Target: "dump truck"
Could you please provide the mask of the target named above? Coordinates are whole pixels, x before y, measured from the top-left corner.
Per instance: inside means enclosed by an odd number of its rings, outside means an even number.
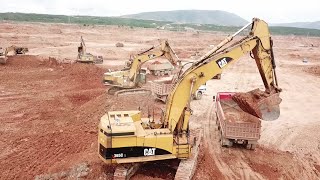
[[[174,83],[172,83],[172,80],[165,79],[163,80],[155,80],[151,82],[151,91],[155,98],[161,101],[166,102],[167,97],[170,93],[172,90],[174,86]],[[192,94],[192,99],[196,100],[200,100],[202,97],[202,96],[206,91],[206,84],[202,85],[201,85],[196,92]]]
[[[261,123],[260,119],[248,113],[243,111],[239,106],[231,97],[236,93],[232,92],[219,92],[214,98],[215,103],[216,107],[216,122],[218,127],[221,146],[231,147],[234,144],[240,144],[244,145],[247,149],[251,149],[251,150],[255,149],[257,142],[260,138],[261,128]]]
[[[148,66],[148,69],[151,73],[152,74],[156,76],[158,76],[171,75],[171,74],[174,69],[174,67],[170,62],[166,62],[162,63],[158,61],[156,61],[154,62]]]

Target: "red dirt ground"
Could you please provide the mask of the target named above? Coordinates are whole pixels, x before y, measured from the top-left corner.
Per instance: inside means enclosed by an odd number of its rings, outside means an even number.
[[[124,61],[128,59],[129,55],[151,47],[160,38],[169,38],[170,44],[180,58],[190,58],[204,54],[213,45],[217,44],[226,36],[220,33],[212,33],[202,32],[195,37],[192,32],[174,32],[139,28],[133,29],[110,26],[84,27],[78,25],[27,23],[5,23],[0,26],[1,47],[15,45],[28,47],[30,56],[22,56],[10,57],[6,65],[0,65],[0,179],[75,179],[79,177],[89,179],[111,179],[115,167],[104,164],[97,156],[97,127],[100,117],[110,110],[137,110],[140,105],[145,117],[149,107],[154,106],[158,109],[165,105],[155,102],[153,97],[144,95],[115,97],[107,95],[107,88],[100,82],[106,68],[117,69],[124,66]],[[193,116],[189,127],[205,129],[204,143],[201,147],[198,168],[193,179],[316,179],[320,178],[319,165],[320,159],[319,148],[319,88],[319,38],[290,36],[273,36],[275,44],[275,54],[277,61],[279,83],[283,89],[281,108],[281,117],[275,122],[263,123],[260,144],[254,152],[239,147],[231,148],[221,148],[214,129],[207,120],[214,120],[212,97],[219,91],[245,91],[257,88],[257,84],[262,84],[255,65],[249,57],[241,59],[238,64],[223,72],[222,79],[218,81],[212,80],[207,83],[207,93],[201,100],[192,102]],[[75,59],[81,35],[85,37],[88,52],[106,57],[103,65],[77,64],[61,64],[53,59],[47,60],[49,56],[69,62]],[[149,163],[141,168],[132,179],[173,179],[174,169],[168,168],[169,162]],[[124,48],[114,47],[115,42],[124,42]],[[305,102],[308,98],[308,106],[302,106]],[[304,58],[308,59],[308,63],[301,62]],[[310,43],[318,46],[309,47]],[[148,80],[157,78],[152,76]]]
[[[94,168],[102,165],[98,159],[95,152],[97,145],[97,126],[100,118],[106,111],[113,110],[137,110],[139,106],[144,109],[143,114],[147,116],[147,108],[157,107],[157,105],[151,96],[128,96],[110,97],[106,92],[106,88],[101,82],[101,77],[105,70],[92,65],[84,64],[60,64],[54,60],[43,59],[35,56],[17,56],[15,57],[10,57],[8,63],[4,66],[0,66],[0,81],[2,86],[0,100],[1,98],[1,121],[3,125],[0,132],[1,140],[1,160],[0,165],[1,177],[8,179],[13,179],[22,178],[29,179],[33,178],[37,175],[58,172],[67,169],[84,161],[89,161]],[[95,172],[89,176],[102,175]],[[163,106],[160,102],[159,106]]]

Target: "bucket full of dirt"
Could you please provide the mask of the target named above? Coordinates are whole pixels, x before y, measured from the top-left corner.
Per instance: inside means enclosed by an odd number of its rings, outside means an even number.
[[[270,93],[270,94],[257,89],[244,93],[238,93],[234,94],[232,98],[239,106],[242,110],[265,121],[272,121],[277,119],[280,115],[280,108],[279,106],[282,100],[279,96],[279,93]]]

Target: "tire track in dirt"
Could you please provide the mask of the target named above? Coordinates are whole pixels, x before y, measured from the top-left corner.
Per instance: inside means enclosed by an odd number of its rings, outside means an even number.
[[[213,134],[217,134],[216,129],[217,128],[213,125],[215,120],[214,115],[213,109],[214,105],[213,103],[210,103],[210,105],[206,112],[207,115],[205,117],[206,120],[204,124],[203,122],[205,140],[203,141],[205,142],[214,161],[219,169],[220,172],[228,179],[232,179],[236,178],[236,175],[229,169],[227,164],[223,162],[223,161],[219,156],[219,155],[221,152],[219,147],[219,144],[213,142],[217,142],[218,141],[217,136],[212,137]]]
[[[204,126],[205,128],[207,143],[212,156],[215,161],[216,165],[218,166],[220,171],[222,172],[226,179],[260,179],[265,179],[258,173],[253,171],[250,166],[246,163],[243,155],[242,152],[237,152],[237,158],[232,160],[236,164],[229,164],[224,160],[226,156],[222,155],[222,153],[226,153],[220,148],[222,148],[219,142],[218,136],[213,137],[212,135],[218,133],[216,123],[215,125],[216,118],[214,110],[214,103],[211,103],[211,104],[208,109],[206,114],[207,114],[206,118],[210,126],[206,125]],[[234,149],[228,149],[230,154],[230,152]],[[233,169],[233,167],[236,167],[236,170]]]

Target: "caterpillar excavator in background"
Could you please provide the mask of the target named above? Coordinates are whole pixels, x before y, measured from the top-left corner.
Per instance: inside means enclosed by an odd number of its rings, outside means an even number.
[[[103,57],[101,56],[95,56],[90,53],[87,53],[86,50],[86,46],[84,41],[81,35],[80,46],[78,48],[78,54],[77,61],[75,62],[85,63],[89,63],[102,64],[103,62]]]
[[[28,48],[24,47],[18,47],[13,45],[11,46],[10,46],[4,49],[1,46],[0,49],[0,64],[6,64],[9,54],[10,55],[25,54],[27,51],[28,53]]]
[[[167,40],[163,39],[158,40],[160,44],[138,54],[127,62],[126,64],[128,68],[118,71],[108,72],[104,73],[103,81],[106,86],[111,86],[108,91],[109,94],[115,95],[122,94],[141,93],[150,92],[150,90],[145,89],[141,88],[142,84],[146,83],[146,71],[141,68],[144,63],[148,61],[162,56],[169,60],[170,63],[177,68],[181,64],[179,59],[173,50],[170,46]]]
[[[252,22],[248,24],[233,35],[229,36],[201,58],[194,63],[180,75],[167,99],[166,106],[162,117],[155,117],[141,118],[141,111],[110,111],[101,118],[99,125],[98,141],[99,147],[99,157],[106,163],[119,163],[117,164],[136,163],[169,159],[186,159],[191,156],[193,143],[190,139],[189,121],[192,114],[190,103],[192,96],[199,87],[237,61],[243,56],[250,53],[254,59],[260,74],[265,88],[265,92],[258,89],[244,93],[237,93],[232,97],[244,112],[252,115],[259,119],[268,121],[275,120],[279,117],[280,113],[279,105],[281,101],[279,95],[281,90],[278,86],[277,78],[275,68],[276,68],[272,46],[272,41],[267,23],[255,17]],[[249,26],[251,26],[250,34],[240,40],[229,45],[233,38]],[[189,169],[186,171],[193,171]]]

